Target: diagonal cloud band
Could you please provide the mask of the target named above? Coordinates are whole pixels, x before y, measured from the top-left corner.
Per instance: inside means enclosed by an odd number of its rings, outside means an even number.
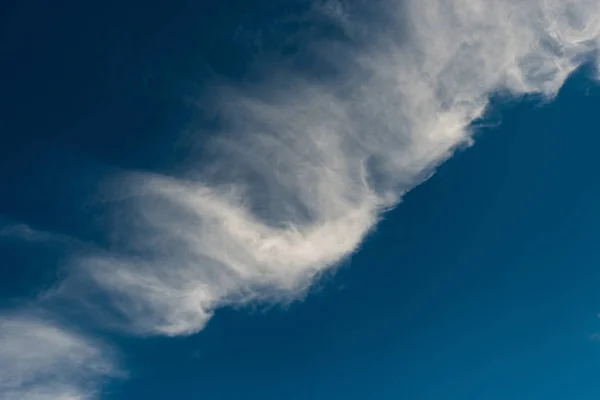
[[[276,301],[301,295],[318,275],[354,252],[385,211],[399,202],[403,194],[428,177],[457,147],[471,143],[472,123],[483,116],[491,95],[500,91],[516,96],[533,93],[547,99],[553,97],[573,70],[596,57],[600,42],[600,2],[593,0],[410,0],[402,1],[386,0],[353,6],[340,1],[319,2],[314,13],[336,25],[344,34],[337,40],[314,40],[307,51],[334,72],[322,78],[291,67],[269,72],[260,82],[243,86],[222,85],[209,91],[200,104],[216,109],[222,128],[209,145],[209,161],[195,163],[186,174],[178,177],[132,172],[120,176],[114,195],[125,199],[120,206],[128,218],[115,228],[125,239],[115,253],[89,254],[73,260],[76,270],[56,292],[72,296],[103,295],[110,301],[105,315],[122,328],[137,334],[182,335],[200,331],[218,307],[260,300]],[[362,7],[369,7],[371,17],[365,18]],[[373,25],[373,13],[382,15]]]

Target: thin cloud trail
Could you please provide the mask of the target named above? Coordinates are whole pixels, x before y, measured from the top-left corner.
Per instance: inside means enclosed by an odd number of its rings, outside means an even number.
[[[182,335],[200,331],[218,307],[255,301],[286,301],[301,295],[319,275],[353,253],[382,216],[382,212],[399,203],[403,194],[428,177],[457,147],[471,143],[471,123],[484,115],[491,94],[501,91],[517,96],[534,93],[551,100],[573,70],[596,55],[600,42],[600,3],[596,0],[413,0],[401,1],[386,0],[364,4],[335,1],[317,3],[315,13],[344,31],[344,37],[333,41],[313,40],[308,52],[334,71],[326,77],[312,76],[291,67],[269,72],[261,82],[242,86],[223,85],[215,88],[201,101],[215,108],[223,128],[209,146],[210,161],[196,163],[185,176],[172,177],[135,172],[122,175],[115,196],[121,198],[127,219],[116,229],[124,239],[114,253],[89,254],[73,260],[75,271],[55,293],[76,298],[91,294],[108,299],[110,305],[101,317],[134,334]]]
[[[111,354],[111,350],[105,346],[57,324],[38,317],[20,315],[0,316],[0,397],[4,400],[88,400],[96,397],[102,379],[123,375],[118,370]]]

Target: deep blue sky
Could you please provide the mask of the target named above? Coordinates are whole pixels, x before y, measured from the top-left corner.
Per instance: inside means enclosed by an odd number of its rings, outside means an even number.
[[[600,344],[591,338],[600,328],[600,245],[600,184],[596,151],[600,146],[597,125],[600,90],[589,81],[590,69],[583,68],[572,77],[554,102],[542,106],[533,99],[521,102],[499,100],[491,118],[499,127],[482,129],[476,136],[476,144],[452,157],[433,177],[409,193],[398,208],[390,212],[355,255],[313,290],[306,300],[284,308],[219,310],[203,332],[188,338],[137,338],[105,334],[117,345],[130,372],[129,380],[109,382],[104,399],[334,399],[566,399],[589,400],[600,397]],[[102,208],[90,200],[96,195],[90,183],[102,179],[111,168],[130,167],[161,171],[174,168],[187,149],[170,134],[195,117],[186,100],[215,74],[237,79],[253,55],[243,31],[264,24],[263,48],[279,46],[276,32],[295,30],[298,26],[271,26],[278,17],[305,7],[303,1],[239,2],[160,2],[128,3],[25,0],[3,6],[1,21],[0,152],[0,215],[3,223],[23,222],[33,227],[101,243],[106,240]],[[27,243],[7,238],[0,242],[0,297],[6,307],[54,283],[66,251],[61,243]]]

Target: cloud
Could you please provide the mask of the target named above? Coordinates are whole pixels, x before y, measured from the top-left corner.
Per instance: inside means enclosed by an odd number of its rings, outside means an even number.
[[[36,229],[22,223],[11,223],[4,226],[0,226],[0,240],[12,240],[16,239],[22,241],[34,243],[49,244],[69,245],[73,247],[83,247],[87,245],[70,236],[54,232],[44,231]]]
[[[100,381],[105,377],[114,377],[120,375],[111,357],[111,351],[103,345],[92,341],[76,333],[49,321],[21,315],[22,316],[0,316],[0,397],[5,400],[85,400],[95,398]]]
[[[279,301],[302,295],[316,277],[356,251],[367,234],[375,227],[383,212],[399,202],[403,194],[428,177],[459,146],[471,143],[471,123],[484,115],[490,95],[500,91],[516,96],[532,93],[551,100],[573,70],[596,55],[600,42],[600,3],[596,0],[404,0],[373,2],[320,1],[314,11],[320,20],[337,26],[344,34],[336,40],[312,38],[304,54],[329,71],[322,75],[295,69],[293,60],[264,72],[258,83],[211,87],[199,104],[216,112],[221,128],[187,172],[175,177],[129,171],[118,178],[113,196],[118,197],[122,223],[114,228],[121,239],[112,252],[95,252],[73,260],[75,271],[56,292],[61,296],[106,296],[110,305],[105,316],[123,329],[139,334],[185,335],[200,331],[218,307],[260,300]]]

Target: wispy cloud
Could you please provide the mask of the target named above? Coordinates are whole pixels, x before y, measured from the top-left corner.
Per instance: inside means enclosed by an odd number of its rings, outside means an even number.
[[[13,224],[0,228],[0,240],[15,236],[34,242],[57,242],[78,248],[69,276],[54,290],[40,297],[40,307],[68,298],[70,307],[89,307],[91,318],[135,334],[181,335],[200,331],[218,307],[255,301],[288,301],[304,294],[317,277],[353,253],[386,211],[398,203],[404,193],[427,178],[458,146],[471,143],[471,124],[485,113],[490,95],[501,90],[516,96],[531,93],[550,100],[575,68],[598,55],[600,44],[600,3],[596,0],[422,0],[316,1],[314,19],[336,25],[343,34],[335,40],[311,38],[305,56],[328,68],[325,76],[292,68],[293,62],[281,62],[288,66],[264,71],[258,83],[212,87],[198,103],[216,112],[221,128],[185,174],[173,177],[129,171],[116,179],[112,196],[120,198],[114,209],[120,216],[112,236],[120,239],[110,251],[98,251],[73,239]],[[120,375],[108,347],[60,324],[22,312],[0,318],[0,397],[9,400],[87,400],[95,397],[104,378]]]
[[[22,315],[0,317],[0,397],[5,400],[85,400],[95,398],[102,379],[120,375],[111,356],[111,350],[105,346],[47,320]]]
[[[83,247],[86,245],[78,241],[74,238],[60,233],[43,231],[31,228],[31,227],[25,224],[19,223],[18,224],[12,223],[0,227],[0,240],[13,239],[35,243],[40,243],[45,244],[50,243],[55,244],[70,245],[73,247]]]
[[[470,124],[484,114],[491,93],[503,90],[515,96],[532,93],[551,99],[575,68],[596,55],[600,42],[600,3],[596,0],[416,0],[367,2],[321,1],[314,11],[339,26],[346,36],[336,41],[313,40],[307,51],[330,69],[327,78],[292,69],[266,71],[259,84],[216,87],[199,103],[216,108],[222,128],[203,156],[185,176],[172,177],[130,172],[120,178],[121,212],[127,216],[116,229],[125,239],[115,253],[92,254],[76,260],[77,272],[63,284],[59,292],[79,296],[98,292],[109,299],[111,313],[124,329],[141,334],[185,335],[202,329],[217,307],[254,301],[290,299],[303,293],[315,277],[355,251],[385,210],[397,204],[403,194],[428,177],[457,147],[470,142]]]

